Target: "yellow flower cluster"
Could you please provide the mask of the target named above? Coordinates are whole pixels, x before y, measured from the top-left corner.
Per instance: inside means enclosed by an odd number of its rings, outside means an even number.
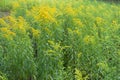
[[[76,68],[75,69],[75,76],[76,80],[83,80],[81,71]]]
[[[11,16],[8,16],[6,19],[8,20],[9,28],[11,28],[16,31],[20,31],[22,33],[26,33],[26,30],[29,29],[29,26],[23,17],[19,16],[18,18],[15,18]]]
[[[12,5],[13,9],[19,8],[20,6],[20,5],[17,1],[13,1],[15,2],[12,2]]]
[[[113,20],[111,25],[112,31],[116,31],[119,30],[120,26],[118,25],[117,21]]]
[[[0,25],[3,25],[1,26],[5,28],[1,28],[1,30],[3,33],[7,33],[5,34],[6,38],[7,36],[11,35],[16,36],[14,35],[18,33],[22,34],[26,34],[26,32],[30,27],[29,26],[23,17],[19,16],[18,18],[15,18],[11,16],[8,16],[3,19],[0,19],[1,22]],[[6,22],[5,23],[5,21],[6,21]],[[10,35],[8,35],[8,34],[9,34]]]
[[[113,22],[112,20],[112,25],[113,25],[117,26],[117,22],[114,20]]]
[[[55,51],[59,50],[61,46],[60,45],[59,43],[55,43],[54,41],[50,40],[48,40],[48,43],[52,46]]]
[[[16,0],[12,1],[11,5],[12,5],[13,10],[17,10],[15,9],[20,8],[24,7],[24,9],[26,4],[27,5],[29,3],[34,3],[39,1],[35,0],[17,0],[15,1]],[[23,5],[24,5],[24,6],[23,7]],[[28,6],[26,6],[26,7],[27,7]]]
[[[0,21],[0,25],[3,27],[9,26],[8,25],[1,17]]]
[[[12,40],[13,38],[14,36],[15,38],[16,34],[8,29],[9,28],[0,28],[0,31],[3,33],[3,37],[9,40]]]
[[[94,36],[90,36],[88,35],[84,37],[83,40],[85,44],[90,44],[90,43],[94,44],[95,42]]]
[[[18,29],[22,31],[20,32],[26,33],[26,30],[29,29],[29,26],[23,17],[19,16],[17,22],[18,20],[17,25]]]
[[[71,5],[68,5],[67,7],[66,5],[65,12],[67,15],[75,16],[76,14],[75,10],[73,9]]]
[[[102,25],[104,22],[103,18],[99,17],[96,17],[96,21],[97,25]]]
[[[75,18],[74,20],[73,18],[73,21],[75,24],[81,28],[83,27],[83,24],[80,19]]]
[[[33,7],[31,11],[27,11],[28,15],[29,16],[33,16],[36,21],[39,21],[43,23],[51,22],[55,22],[56,20],[55,21],[55,16],[54,16],[56,12],[56,8],[52,8],[47,6],[43,7]]]
[[[11,16],[7,16],[6,19],[9,20],[9,24],[12,26],[16,24],[17,23],[15,18],[14,18]]]
[[[34,38],[38,38],[39,34],[40,36],[40,31],[33,28],[32,29],[32,33]]]
[[[6,28],[0,28],[1,31],[6,33],[10,31]]]

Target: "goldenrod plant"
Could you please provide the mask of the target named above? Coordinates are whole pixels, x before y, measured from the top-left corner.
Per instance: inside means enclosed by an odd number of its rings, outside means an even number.
[[[118,74],[120,70],[120,25],[120,5],[113,3],[113,4],[95,0],[38,0],[9,0],[10,1],[5,3],[10,5],[9,14],[0,18],[0,75],[0,79],[5,80],[63,80],[120,80],[120,75]],[[0,6],[3,5],[3,3],[0,3]]]

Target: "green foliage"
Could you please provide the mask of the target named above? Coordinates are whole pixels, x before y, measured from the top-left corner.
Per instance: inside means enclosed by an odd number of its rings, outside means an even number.
[[[0,80],[8,80],[5,75],[1,72],[0,73]]]
[[[0,0],[0,11],[7,12],[5,11],[10,11],[11,7],[10,2],[9,0]]]
[[[59,0],[55,1],[47,0],[36,1],[33,3],[34,0],[15,0],[10,2],[12,7],[10,16],[0,18],[0,72],[1,70],[0,78],[4,78],[6,77],[10,80],[118,80],[120,75],[118,74],[120,65],[119,66],[120,56],[120,17],[119,15],[120,13],[119,5],[112,4],[108,4],[103,2],[83,0],[75,1],[71,0],[67,0],[63,1]],[[3,73],[6,74],[4,77]]]
[[[31,79],[35,77],[36,73],[36,66],[34,62],[33,55],[33,50],[31,46],[31,42],[26,32],[22,32],[22,34],[20,29],[15,29],[13,30],[11,26],[11,29],[3,28],[1,28],[0,37],[1,35],[0,39],[1,53],[1,57],[0,55],[1,61],[0,70],[6,74],[9,79],[10,80],[17,80],[15,79],[24,80],[22,79],[26,80],[31,78]],[[20,23],[19,21],[18,23]]]

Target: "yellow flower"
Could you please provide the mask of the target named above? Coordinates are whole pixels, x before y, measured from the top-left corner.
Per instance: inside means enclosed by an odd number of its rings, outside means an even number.
[[[9,38],[9,35],[5,34],[2,35],[6,38]]]
[[[119,29],[119,25],[118,25],[117,21],[113,20],[115,21],[112,21],[111,27],[113,31],[117,31]]]
[[[74,29],[74,33],[78,35],[82,34],[81,33],[77,28],[75,31]]]
[[[0,20],[0,25],[7,27],[8,25],[1,17]]]
[[[57,12],[56,8],[50,8],[50,13],[53,17]]]
[[[7,33],[12,36],[16,36],[16,34],[14,32],[10,31]]]
[[[26,29],[22,26],[19,26],[22,24],[19,24],[15,27],[17,28],[13,28],[19,31],[21,31],[21,33],[26,33]]]
[[[8,34],[3,34],[3,37],[7,39],[8,40],[12,40],[13,38]]]
[[[15,1],[14,0],[12,4],[13,8],[14,9],[15,9],[19,7],[21,5],[17,2]]]
[[[116,26],[117,26],[117,22],[116,21],[112,21],[112,24]]]
[[[85,6],[84,5],[80,5],[80,6],[77,11],[78,12],[84,9]]]
[[[15,25],[17,21],[16,20],[16,19],[11,16],[6,17],[8,18],[10,25]]]
[[[95,42],[94,36],[90,36],[88,35],[86,36],[85,36],[83,40],[85,43],[85,44],[89,44],[90,43],[94,44]]]
[[[9,40],[12,40],[15,35],[16,37],[16,34],[8,29],[9,28],[0,28],[0,29],[2,32],[3,33],[3,37]]]
[[[76,80],[83,80],[81,71],[76,68],[75,69],[75,76]]]
[[[99,17],[96,17],[96,21],[97,25],[100,25],[104,23],[104,22],[103,18]]]
[[[52,8],[51,8],[47,6],[46,7],[42,6],[43,7],[33,7],[31,11],[32,13],[31,15],[28,10],[27,14],[28,12],[30,17],[30,15],[33,16],[36,21],[39,21],[43,23],[50,22],[56,22],[55,17],[54,19],[55,12],[56,14],[56,9]]]
[[[76,15],[75,10],[70,6],[72,5],[68,5],[65,9],[65,13],[69,15],[74,16]]]
[[[83,26],[83,24],[80,19],[75,18],[74,20],[73,18],[73,22],[78,26],[82,28]]]
[[[38,38],[40,31],[36,30],[33,28],[32,29],[33,37],[36,38]]]
[[[0,28],[1,31],[7,33],[9,31],[8,28]]]
[[[17,2],[20,2],[25,3],[29,1],[25,0],[20,0]]]

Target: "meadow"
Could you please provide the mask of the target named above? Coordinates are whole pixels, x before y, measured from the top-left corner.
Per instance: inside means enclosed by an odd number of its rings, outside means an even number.
[[[94,0],[60,0],[0,0],[0,80],[120,80],[120,4],[106,2]]]

